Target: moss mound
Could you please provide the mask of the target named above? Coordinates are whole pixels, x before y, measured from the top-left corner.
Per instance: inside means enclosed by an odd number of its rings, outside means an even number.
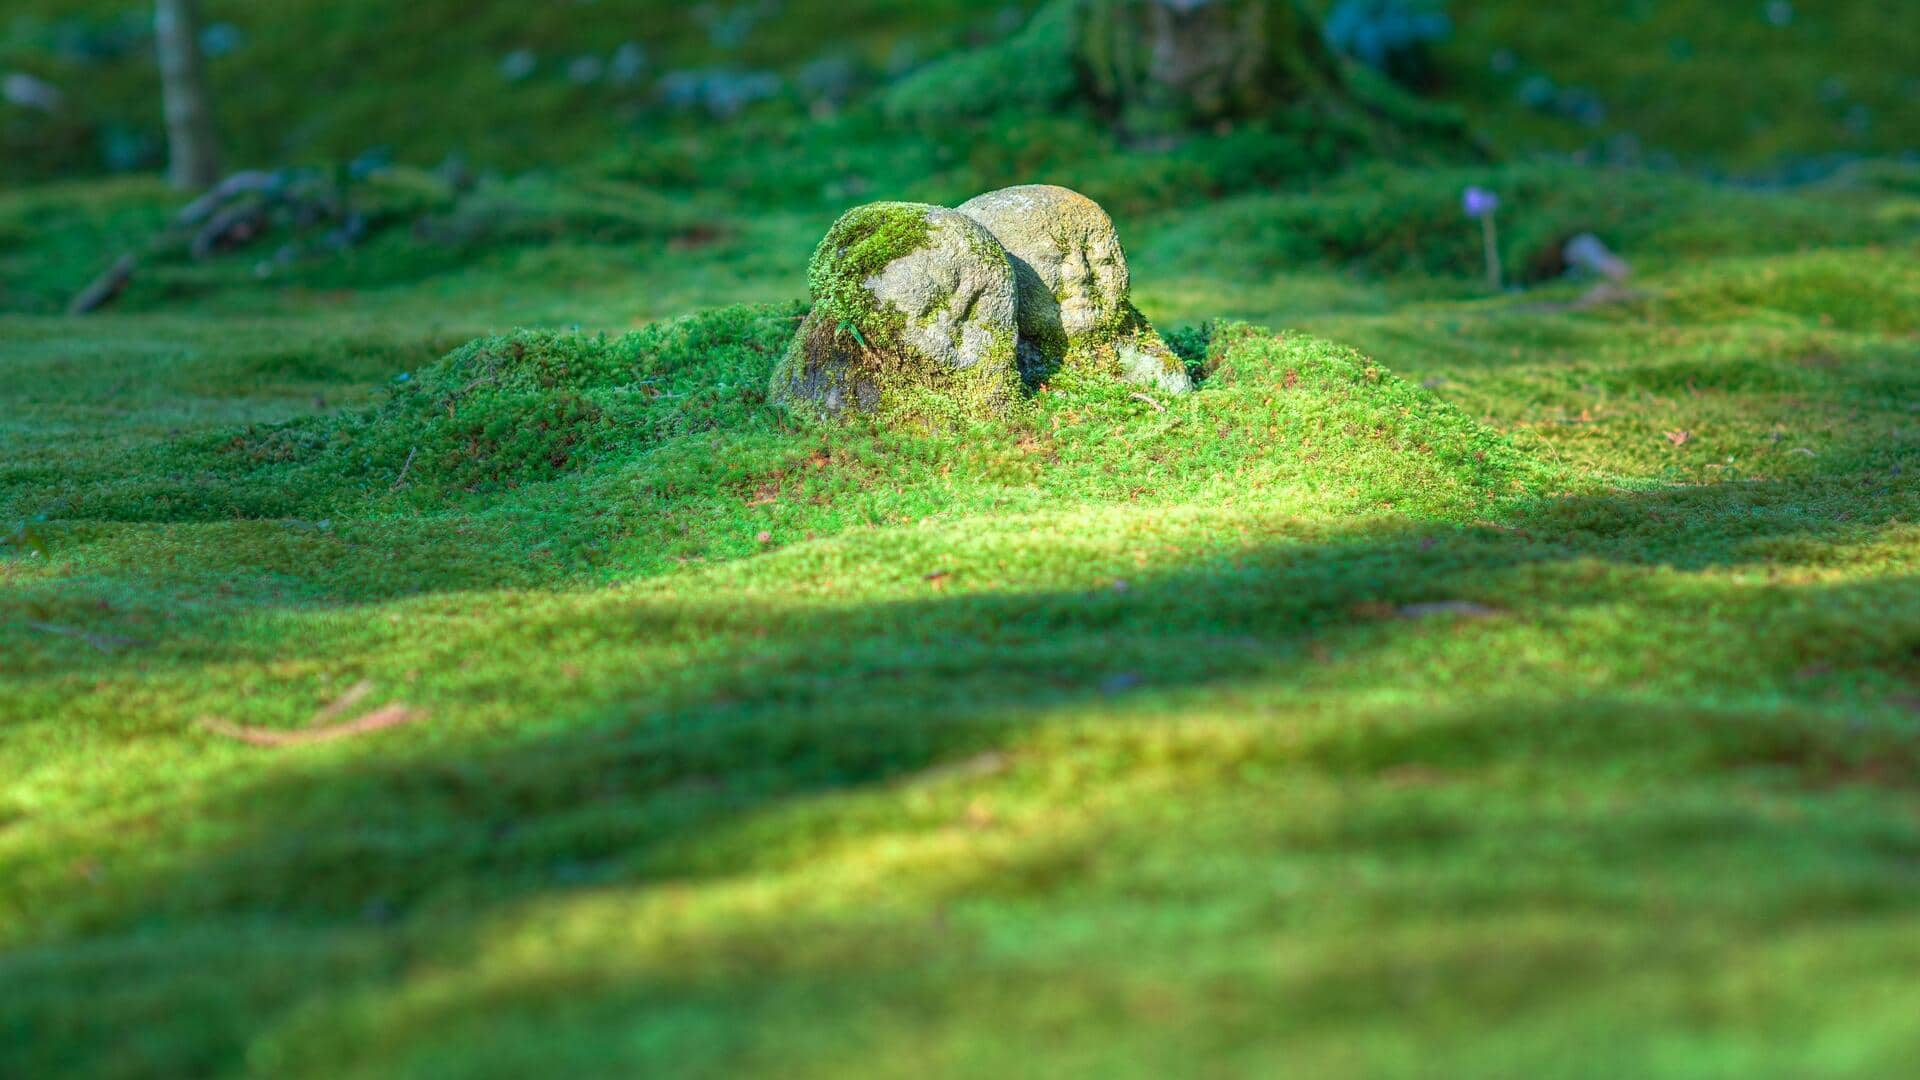
[[[1137,454],[1133,467],[1117,471],[1132,483],[1150,477],[1179,491],[1182,498],[1219,506],[1258,502],[1303,512],[1360,513],[1391,510],[1458,518],[1482,515],[1511,500],[1536,498],[1563,482],[1556,471],[1470,415],[1351,347],[1297,332],[1278,333],[1244,322],[1222,322],[1175,335],[1177,345],[1196,352],[1201,390],[1177,402],[1170,414],[1182,419],[1125,452],[1094,445],[1105,440],[1097,425],[1082,432],[1089,457]],[[1062,388],[1070,394],[1097,393],[1118,411],[1148,410],[1122,385],[1107,383],[1097,392],[1075,378]]]

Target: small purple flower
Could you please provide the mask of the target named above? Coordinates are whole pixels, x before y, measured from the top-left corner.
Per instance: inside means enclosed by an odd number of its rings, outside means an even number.
[[[1462,206],[1467,216],[1480,222],[1489,286],[1498,292],[1502,286],[1502,275],[1495,214],[1499,204],[1499,197],[1490,190],[1476,186],[1467,186],[1462,193]]]

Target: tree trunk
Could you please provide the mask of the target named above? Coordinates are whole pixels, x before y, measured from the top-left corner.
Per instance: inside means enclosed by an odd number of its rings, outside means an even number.
[[[1293,0],[1079,0],[1078,56],[1097,98],[1117,113],[1124,127],[1137,132],[1174,131],[1219,121],[1253,117],[1323,92],[1340,91],[1340,68],[1321,38],[1314,20]]]
[[[200,20],[197,0],[156,0],[155,32],[169,142],[169,176],[176,190],[202,190],[219,180],[218,148],[199,44]]]

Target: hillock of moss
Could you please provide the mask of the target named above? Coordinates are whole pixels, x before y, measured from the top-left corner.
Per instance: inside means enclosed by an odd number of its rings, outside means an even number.
[[[974,423],[960,446],[958,431],[937,428],[886,435],[891,446],[862,485],[911,489],[958,466],[960,473],[1035,438],[1056,466],[1017,474],[1063,506],[1150,488],[1166,499],[1189,499],[1209,489],[1232,500],[1253,491],[1293,490],[1292,502],[1325,510],[1420,505],[1429,512],[1466,512],[1552,483],[1549,471],[1503,436],[1353,349],[1309,336],[1225,321],[1172,335],[1205,382],[1170,414],[1157,413],[1127,384],[1075,371],[1062,372],[1036,401],[1037,413]],[[702,459],[724,458],[782,429],[761,390],[799,315],[797,307],[730,307],[657,324],[620,337],[523,331],[474,341],[394,385],[383,404],[323,421],[245,429],[217,443],[223,467],[241,479],[224,492],[291,486],[309,492],[315,506],[360,492],[386,495],[400,488],[446,496],[494,495],[580,473],[638,469],[665,445],[699,440]],[[876,429],[856,425],[837,437],[827,430],[778,435],[797,457],[817,453],[818,440],[860,442]],[[699,483],[674,485],[681,498],[705,499]],[[951,478],[937,482],[948,497],[977,498],[954,489]]]
[[[1349,347],[1231,322],[1175,331],[1168,339],[1200,380],[1200,390],[1155,405],[1134,386],[1094,373],[1064,369],[1023,409],[958,425],[796,424],[770,405],[764,388],[804,309],[787,306],[720,308],[614,337],[524,331],[478,339],[390,384],[378,404],[329,416],[241,428],[156,447],[124,460],[124,475],[98,478],[50,503],[25,491],[15,493],[64,517],[162,522],[273,518],[310,521],[449,510],[547,518],[583,542],[608,532],[651,538],[641,549],[650,560],[665,550],[737,552],[759,530],[830,533],[859,522],[998,508],[1055,509],[1117,501],[1234,505],[1248,500],[1315,514],[1365,513],[1393,507],[1448,517],[1478,516],[1504,500],[1540,494],[1558,481],[1503,436]]]
[[[1651,249],[1671,258],[1781,251],[1822,244],[1860,244],[1920,236],[1920,217],[1899,221],[1870,200],[1850,199],[1844,187],[1791,200],[1647,169],[1591,170],[1563,164],[1525,164],[1495,167],[1415,170],[1366,167],[1309,191],[1251,195],[1209,206],[1174,220],[1150,239],[1153,256],[1195,271],[1265,274],[1322,264],[1378,275],[1409,274],[1477,278],[1485,274],[1480,231],[1462,212],[1459,193],[1471,183],[1500,193],[1499,232],[1503,262],[1520,283],[1540,283],[1567,272],[1561,251],[1569,238],[1587,231],[1598,235],[1632,261]],[[1231,246],[1236,258],[1224,265],[1217,253]]]
[[[1243,322],[1226,321],[1170,333],[1168,342],[1191,363],[1200,387],[1159,414],[1124,385],[1066,370],[1041,398],[1047,424],[1056,430],[1063,475],[1075,475],[1092,490],[1122,492],[1150,483],[1169,497],[1221,506],[1253,501],[1307,513],[1368,513],[1387,509],[1467,519],[1511,501],[1538,497],[1563,482],[1557,471],[1517,448],[1508,437],[1351,347],[1296,332],[1278,332]],[[1112,436],[1150,415],[1159,422],[1119,440]]]
[[[955,210],[924,204],[885,202],[853,208],[837,220],[815,250],[807,273],[813,306],[772,376],[769,395],[779,403],[814,419],[840,419],[857,414],[917,425],[955,426],[1008,414],[1020,401],[1016,350],[1016,288],[1013,267],[1006,252],[983,226]]]
[[[765,373],[790,333],[798,311],[790,306],[737,306],[654,324],[621,337],[522,330],[471,342],[418,372],[401,375],[388,389],[385,401],[370,409],[324,420],[246,429],[225,441],[220,451],[234,464],[296,467],[322,489],[334,483],[377,490],[407,487],[454,494],[497,492],[627,460],[677,436],[744,427],[749,417],[763,409]]]

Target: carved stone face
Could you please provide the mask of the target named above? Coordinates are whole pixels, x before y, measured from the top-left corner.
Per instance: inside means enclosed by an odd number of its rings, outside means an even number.
[[[1129,278],[1125,256],[1110,218],[1093,200],[1063,187],[1030,184],[989,193],[961,205],[960,212],[981,223],[1009,252],[1020,280],[1020,328],[1024,340],[1044,353],[1056,353],[1068,347],[1075,337],[1115,327],[1128,300]]]
[[[877,302],[891,305],[907,318],[902,334],[906,343],[927,356],[956,369],[967,369],[987,356],[997,343],[1011,344],[1016,328],[1015,279],[1008,258],[993,237],[974,221],[952,210],[928,207],[928,242],[893,262],[863,284]]]
[[[1062,222],[1068,237],[1059,254],[1056,281],[1050,281],[1060,302],[1062,328],[1070,335],[1089,332],[1108,324],[1126,301],[1129,287],[1128,268],[1112,224],[1098,208],[1087,202],[1099,219],[1088,216]],[[1052,276],[1042,271],[1043,282]]]

